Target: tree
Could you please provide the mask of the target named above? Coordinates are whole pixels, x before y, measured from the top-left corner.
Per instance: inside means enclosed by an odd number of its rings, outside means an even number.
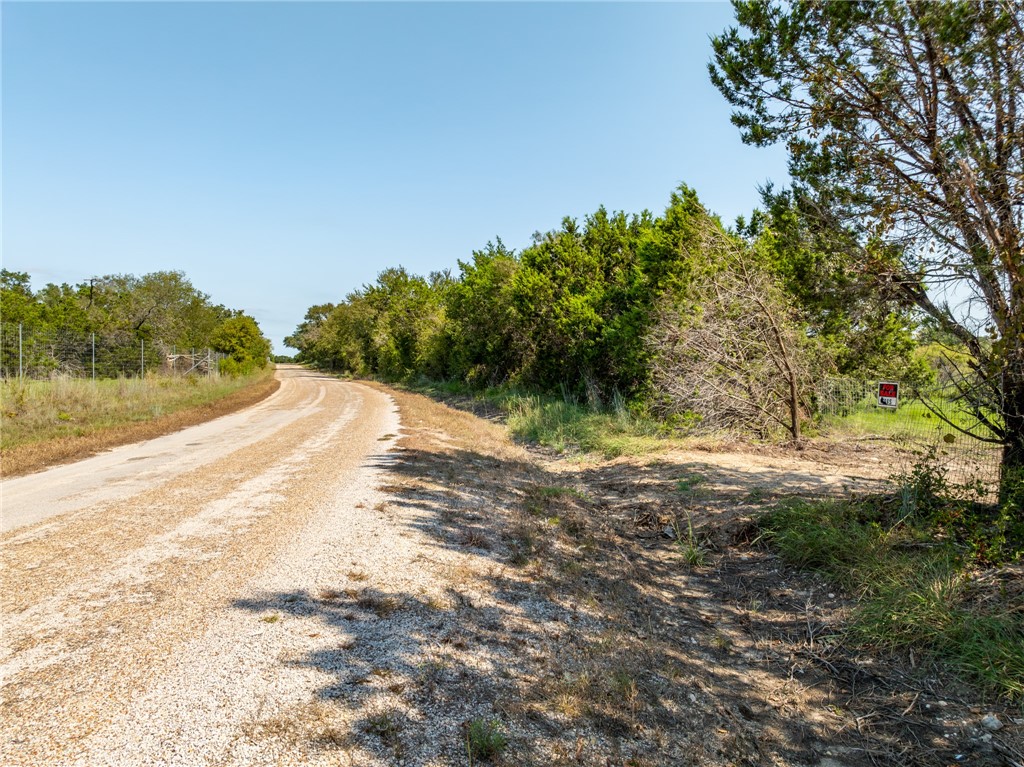
[[[457,377],[479,387],[506,382],[521,366],[521,352],[526,347],[519,331],[510,295],[514,276],[519,266],[515,252],[507,248],[499,237],[496,244],[488,242],[485,249],[472,252],[472,262],[458,261],[460,275],[449,291],[446,309],[452,346],[451,372]]]
[[[263,335],[254,319],[244,314],[239,314],[223,321],[215,331],[211,340],[211,345],[214,350],[229,355],[222,367],[223,371],[233,375],[249,373],[266,365],[271,351],[271,344]]]
[[[307,311],[303,321],[296,329],[294,333],[284,339],[286,345],[299,350],[297,357],[298,361],[331,367],[331,360],[325,358],[321,346],[324,330],[324,324],[336,305],[332,303],[311,306]]]
[[[978,420],[970,435],[1002,444],[1004,481],[1024,474],[1024,151],[1024,6],[1013,0],[961,2],[818,2],[807,0],[782,4],[765,0],[733,0],[738,24],[713,40],[714,58],[709,67],[712,81],[735,108],[733,119],[746,142],[761,145],[784,141],[789,150],[791,174],[826,210],[857,230],[862,242],[884,246],[864,248],[862,268],[908,299],[971,352],[971,368],[958,377],[962,400]]]
[[[879,291],[859,265],[868,257],[853,232],[833,219],[820,216],[799,189],[775,191],[770,185],[761,191],[765,209],[755,211],[749,222],[739,221],[740,232],[753,246],[761,262],[779,281],[782,287],[804,316],[808,332],[828,346],[839,374],[884,379],[898,379],[914,385],[933,380],[934,374],[926,361],[916,354],[915,332],[919,329],[919,314],[904,295],[891,291]]]
[[[5,269],[0,269],[0,322],[10,324],[31,324],[38,321],[41,308],[31,288],[29,273],[17,272]]]
[[[672,414],[695,414],[704,428],[739,428],[765,435],[781,427],[788,431],[794,442],[800,439],[801,420],[809,411],[808,399],[823,368],[792,301],[774,276],[758,260],[751,247],[708,222],[705,232],[703,252],[710,257],[698,285],[691,288],[681,300],[678,294],[662,302],[658,320],[645,340],[651,355],[654,385],[662,397],[662,408]]]

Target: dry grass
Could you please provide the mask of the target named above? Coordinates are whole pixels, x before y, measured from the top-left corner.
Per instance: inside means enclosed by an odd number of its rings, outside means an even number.
[[[48,381],[5,381],[0,384],[0,457],[4,476],[9,477],[33,472],[51,465],[77,460],[106,449],[171,433],[247,407],[264,399],[277,390],[280,384],[269,369],[252,377],[235,379],[171,378],[158,377],[96,381],[61,378]]]
[[[914,763],[944,765],[969,745],[942,732],[922,701],[943,697],[939,690],[921,692],[898,681],[910,678],[887,658],[850,656],[831,628],[843,620],[847,606],[815,582],[781,570],[777,559],[751,544],[750,517],[785,491],[775,474],[746,464],[746,456],[719,464],[664,452],[655,459],[555,460],[514,444],[501,425],[408,392],[388,390],[401,405],[403,424],[395,478],[386,491],[426,512],[421,523],[441,545],[459,553],[466,566],[445,568],[449,613],[460,627],[444,645],[451,669],[436,661],[420,665],[420,693],[486,702],[481,722],[496,714],[509,734],[509,751],[499,763],[531,765],[692,765],[819,763],[826,748],[844,749],[844,765]],[[862,465],[865,456],[820,450],[814,456],[834,465]],[[486,674],[473,675],[471,658],[493,646]],[[424,605],[441,622],[439,598]]]
[[[401,602],[395,597],[379,594],[366,589],[356,597],[356,604],[359,608],[373,613],[382,618],[389,616],[401,608]]]

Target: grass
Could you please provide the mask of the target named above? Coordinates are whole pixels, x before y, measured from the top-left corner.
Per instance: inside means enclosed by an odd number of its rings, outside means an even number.
[[[652,420],[634,416],[623,408],[611,411],[597,410],[561,399],[531,395],[514,394],[507,397],[500,405],[507,415],[507,423],[513,437],[549,447],[559,452],[597,453],[609,458],[625,455],[638,455],[657,451],[665,447],[665,434],[660,425]]]
[[[692,569],[702,567],[706,564],[708,551],[705,545],[696,535],[693,528],[692,519],[687,514],[687,529],[685,537],[679,528],[678,521],[675,527],[676,535],[676,545],[685,564]]]
[[[365,590],[356,597],[356,603],[359,608],[367,611],[372,612],[381,618],[386,618],[401,608],[401,603],[398,598],[391,596],[383,595],[369,590]]]
[[[475,390],[456,382],[432,382],[424,380],[403,387],[439,399],[454,399],[472,403],[478,409],[503,414],[513,437],[521,441],[533,442],[564,453],[597,453],[609,458],[625,455],[639,455],[659,451],[666,447],[666,437],[673,437],[673,431],[654,419],[634,415],[619,398],[606,408],[594,408],[581,403],[572,396],[560,397],[527,393],[508,387]]]
[[[1024,701],[1024,594],[1008,592],[1004,585],[985,588],[977,576],[976,562],[959,546],[935,536],[937,531],[924,523],[901,520],[899,498],[852,501],[790,501],[782,503],[760,522],[764,534],[786,562],[798,568],[820,572],[858,598],[847,635],[860,646],[894,652],[909,651],[941,663],[985,692],[1016,701]]]
[[[949,435],[949,439],[957,441],[962,438],[954,429],[937,416],[920,400],[907,396],[901,399],[898,410],[877,407],[873,396],[842,408],[836,408],[841,412],[824,414],[821,418],[821,424],[831,429],[848,434],[886,437],[898,441],[919,441],[923,438],[930,441],[938,434]],[[932,401],[952,422],[961,428],[979,432],[975,418],[947,398],[934,397]]]
[[[236,378],[172,377],[153,376],[92,381],[87,379],[56,378],[44,381],[8,379],[0,382],[0,451],[4,453],[5,474],[18,473],[26,463],[30,470],[48,462],[47,455],[57,460],[74,457],[79,446],[87,449],[95,442],[95,449],[151,437],[222,414],[218,408],[227,412],[263,398],[276,387],[271,367],[252,376]]]
[[[469,722],[466,728],[466,746],[470,764],[477,760],[489,761],[503,753],[509,743],[500,723],[496,720],[486,720],[482,718],[476,718]]]

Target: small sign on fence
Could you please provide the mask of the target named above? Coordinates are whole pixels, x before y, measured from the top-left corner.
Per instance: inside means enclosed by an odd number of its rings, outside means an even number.
[[[894,409],[898,408],[898,396],[899,384],[896,382],[883,382],[878,383],[878,403],[879,407]]]

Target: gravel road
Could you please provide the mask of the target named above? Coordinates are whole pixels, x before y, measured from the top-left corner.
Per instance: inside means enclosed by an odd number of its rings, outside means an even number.
[[[88,460],[2,483],[2,629],[0,672],[3,696],[0,765],[289,764],[289,756],[240,736],[247,724],[309,702],[330,679],[324,668],[285,661],[338,649],[310,618],[307,626],[294,608],[283,618],[267,595],[287,605],[338,586],[354,568],[371,581],[417,577],[388,572],[413,556],[414,541],[400,535],[382,541],[378,491],[400,423],[392,398],[378,391],[297,368],[280,368],[281,389],[257,407],[167,437],[115,450]]]

